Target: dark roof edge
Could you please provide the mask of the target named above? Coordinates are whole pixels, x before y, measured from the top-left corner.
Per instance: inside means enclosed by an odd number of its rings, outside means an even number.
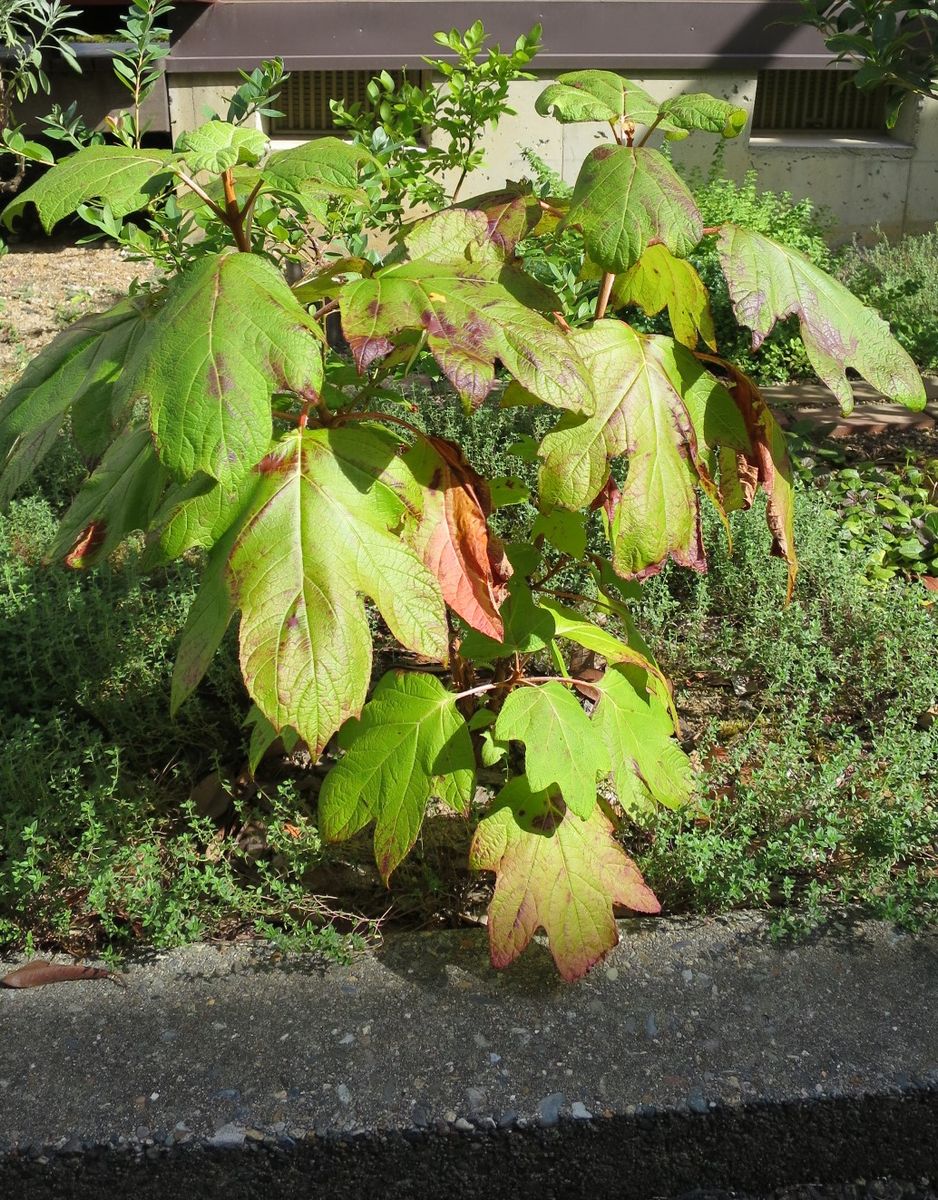
[[[263,59],[281,55],[289,69],[310,70],[421,67],[421,55],[434,55],[433,32],[441,28],[464,27],[479,17],[495,40],[508,44],[538,21],[543,25],[545,50],[535,59],[535,68],[554,70],[593,67],[626,70],[756,70],[767,67],[824,68],[831,58],[817,32],[799,23],[800,5],[792,0],[668,0],[618,0],[449,0],[431,4],[418,0],[359,0],[355,4],[344,0],[223,0],[206,8],[177,13],[177,27],[166,69],[173,72],[222,71],[250,68]]]

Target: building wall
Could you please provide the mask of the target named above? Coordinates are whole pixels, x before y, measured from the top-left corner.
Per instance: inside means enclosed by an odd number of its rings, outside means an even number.
[[[889,235],[929,230],[938,220],[938,101],[909,99],[899,126],[891,137],[814,133],[753,136],[748,123],[741,136],[724,143],[722,172],[737,181],[754,168],[763,188],[791,192],[795,199],[809,198],[832,212],[836,240],[865,235],[878,223]],[[512,83],[508,100],[517,115],[507,117],[486,138],[486,165],[469,178],[463,196],[501,186],[506,179],[519,179],[530,172],[519,152],[527,146],[572,184],[585,154],[609,133],[594,124],[563,125],[535,113],[536,97],[556,72],[542,72],[536,80]],[[685,92],[706,91],[736,103],[752,116],[758,74],[753,71],[703,71],[693,74],[672,71],[632,72],[630,76],[656,98],[663,99]],[[225,109],[224,99],[238,83],[236,75],[215,72],[169,75],[169,103],[174,135],[204,120],[204,108]],[[708,170],[718,139],[702,132],[669,147],[678,167]]]
[[[72,102],[91,128],[104,129],[108,117],[114,118],[130,106],[130,95],[115,78],[112,61],[106,46],[80,44],[78,48],[82,71],[78,75],[54,56],[45,65],[50,84],[51,94],[39,93],[16,106],[16,118],[24,124],[29,134],[38,134],[43,131],[39,118],[48,114],[54,101],[66,109]],[[143,105],[142,116],[151,134],[168,136],[170,126],[165,85],[161,78]]]

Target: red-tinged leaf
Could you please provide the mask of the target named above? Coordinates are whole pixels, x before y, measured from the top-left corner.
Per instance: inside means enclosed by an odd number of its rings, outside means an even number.
[[[532,792],[526,776],[517,776],[500,792],[490,813],[478,824],[470,853],[471,867],[496,872],[496,888],[487,913],[491,960],[496,969],[508,966],[523,952],[539,928],[545,929],[552,955],[563,978],[571,982],[580,978],[618,943],[612,905],[622,905],[639,912],[658,913],[661,907],[634,864],[614,839],[613,826],[597,804],[586,821],[569,812],[557,792]]]
[[[926,576],[922,576],[921,580],[926,589],[934,592],[938,592],[938,577]]]
[[[458,208],[483,213],[487,222],[488,239],[503,252],[507,259],[512,257],[518,243],[535,229],[542,217],[542,211],[538,198],[516,185],[511,187],[477,196],[459,204]]]
[[[767,520],[773,539],[771,553],[786,560],[788,567],[787,600],[791,598],[798,569],[793,526],[794,504],[794,480],[784,434],[754,382],[731,364],[708,356],[700,356],[718,365],[731,379],[728,389],[745,422],[752,445],[751,451],[741,452],[725,448],[720,452],[721,490],[726,510],[748,509],[752,505],[757,488],[761,486],[767,494]]]
[[[87,559],[93,556],[99,547],[103,544],[106,534],[106,523],[102,520],[90,523],[76,541],[64,560],[66,565],[71,568],[76,569],[83,567]]]
[[[421,519],[416,531],[414,544],[426,565],[439,581],[444,600],[470,626],[497,641],[503,640],[504,629],[499,610],[507,594],[507,581],[513,572],[500,542],[489,530],[487,519],[492,510],[487,485],[466,462],[457,446],[443,439],[420,440],[407,455],[408,466],[423,490]]]
[[[585,368],[566,335],[541,313],[557,308],[557,296],[505,260],[503,249],[491,237],[486,213],[451,208],[416,222],[382,268],[370,278],[349,283],[340,296],[341,323],[360,371],[389,352],[396,339],[415,331],[426,335],[426,346],[466,404],[479,405],[494,386],[496,359],[528,391],[545,403],[577,412],[591,411],[595,401]]]
[[[116,982],[121,982],[120,977],[107,969],[73,964],[61,964],[40,960],[33,960],[0,978],[0,986],[13,989],[22,989],[64,982],[100,979],[106,979]]]
[[[601,508],[605,514],[609,522],[613,520],[622,495],[621,491],[614,477],[610,475],[606,483],[590,504],[590,509],[594,511]]]

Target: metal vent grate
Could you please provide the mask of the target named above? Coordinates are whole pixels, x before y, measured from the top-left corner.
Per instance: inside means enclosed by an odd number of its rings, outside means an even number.
[[[837,70],[768,70],[759,72],[752,125],[753,133],[775,131],[885,132],[885,89],[862,92],[852,84],[852,72]]]
[[[375,71],[335,70],[328,71],[292,72],[283,86],[275,105],[285,116],[271,119],[272,132],[326,132],[336,129],[329,105],[329,100],[344,100],[348,105],[357,102],[370,109],[366,88]],[[403,80],[403,72],[388,72],[397,86]]]

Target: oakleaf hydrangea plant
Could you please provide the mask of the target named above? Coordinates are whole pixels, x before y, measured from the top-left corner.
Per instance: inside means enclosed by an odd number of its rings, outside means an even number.
[[[616,943],[615,906],[655,914],[660,905],[615,837],[622,815],[692,799],[692,767],[679,745],[672,691],[632,622],[628,598],[668,561],[706,571],[699,506],[710,504],[724,517],[764,491],[773,552],[787,560],[791,591],[797,567],[792,528],[793,482],[783,434],[755,384],[719,355],[705,287],[687,258],[706,239],[715,239],[735,312],[758,346],[778,321],[795,314],[815,371],[849,410],[848,368],[911,409],[925,404],[920,376],[880,318],[797,252],[732,223],[707,229],[687,188],[651,137],[737,136],[745,113],[706,93],[659,101],[616,73],[588,70],[563,75],[541,93],[537,110],[562,122],[599,122],[610,135],[586,156],[570,200],[553,202],[514,184],[407,223],[381,262],[326,243],[335,211],[372,203],[383,168],[366,146],[326,137],[289,149],[272,149],[262,131],[219,118],[180,136],[173,151],[98,144],[66,157],[5,208],[7,225],[31,204],[47,230],[83,206],[95,206],[119,227],[169,203],[199,230],[170,278],[68,328],[43,350],[0,404],[0,501],[6,503],[65,429],[87,461],[90,474],[63,519],[49,557],[81,570],[100,562],[134,531],[144,531],[153,565],[201,550],[204,574],[179,645],[171,702],[181,706],[199,683],[231,623],[237,622],[241,672],[252,701],[252,763],[280,736],[332,764],[317,800],[322,835],[338,841],[373,826],[375,861],[386,882],[415,844],[431,801],[467,819],[470,866],[496,877],[488,918],[492,963],[508,966],[542,928],[562,977],[578,979]],[[528,541],[502,544],[489,520],[510,486],[479,476],[456,443],[423,434],[386,399],[421,355],[429,355],[470,413],[506,381],[502,402],[555,408],[557,418],[538,446],[537,524]],[[602,280],[594,320],[571,329],[555,295],[523,270],[519,242],[557,224],[582,238],[590,267]],[[289,226],[328,246],[317,267],[292,285],[282,273],[280,231]],[[631,307],[670,312],[673,336],[641,334],[627,321]],[[375,682],[374,612],[400,648]],[[575,562],[591,583],[580,596],[551,586],[559,566]],[[337,311],[352,362],[330,346],[324,324]],[[601,521],[606,553],[587,552],[586,524]],[[572,667],[584,651],[593,657],[590,671]],[[496,787],[476,788],[481,767]]]

